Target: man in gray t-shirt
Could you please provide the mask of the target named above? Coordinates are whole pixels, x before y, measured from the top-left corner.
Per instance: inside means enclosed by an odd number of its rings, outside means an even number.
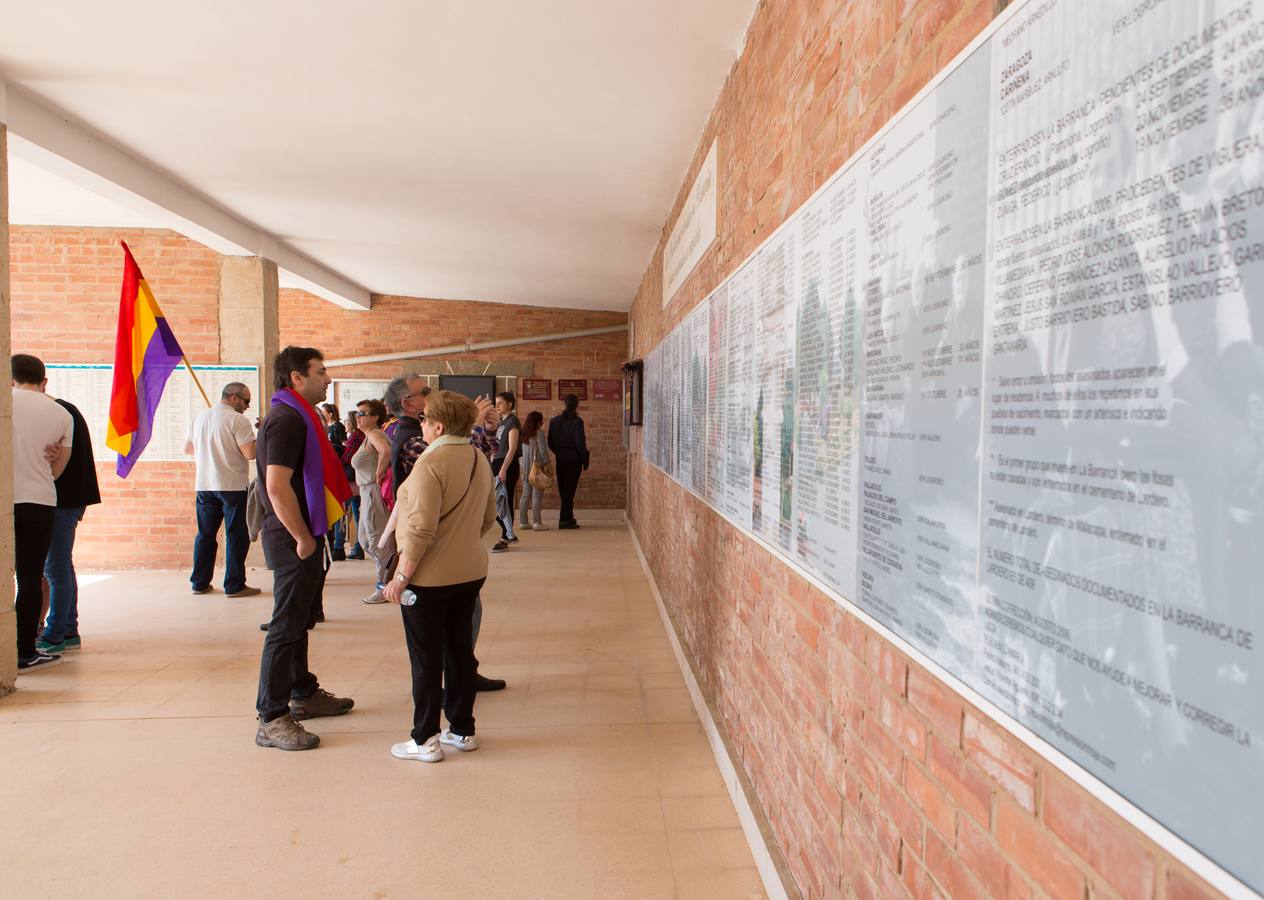
[[[194,546],[194,563],[190,580],[194,594],[209,594],[218,547],[218,533],[222,522],[225,530],[226,542],[224,591],[227,597],[255,596],[261,590],[245,584],[245,561],[250,542],[246,521],[246,501],[249,484],[249,461],[255,458],[255,432],[244,414],[251,404],[251,391],[245,384],[234,382],[223,387],[221,402],[200,413],[190,425],[184,452],[195,457],[198,531]]]

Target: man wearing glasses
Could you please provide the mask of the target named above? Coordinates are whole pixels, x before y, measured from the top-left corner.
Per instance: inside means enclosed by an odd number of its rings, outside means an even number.
[[[419,375],[406,374],[395,378],[388,384],[383,399],[389,413],[397,418],[398,423],[391,440],[391,458],[392,486],[397,489],[410,472],[417,459],[426,448],[419,423],[424,416],[430,389]]]
[[[251,390],[244,384],[234,381],[223,388],[221,402],[198,414],[190,425],[184,452],[195,457],[198,531],[194,546],[194,563],[190,579],[193,594],[206,594],[213,590],[211,585],[218,547],[218,533],[222,522],[226,536],[224,591],[229,598],[259,595],[260,589],[246,585],[245,562],[250,543],[246,520],[246,501],[249,482],[249,463],[256,455],[255,432],[244,414],[251,404]]]

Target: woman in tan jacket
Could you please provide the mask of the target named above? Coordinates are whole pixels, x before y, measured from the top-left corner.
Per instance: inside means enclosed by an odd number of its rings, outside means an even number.
[[[398,605],[406,588],[416,595],[416,604],[401,608],[413,679],[414,723],[410,740],[393,745],[391,753],[398,758],[432,762],[443,760],[445,746],[466,752],[477,748],[473,712],[477,663],[473,653],[472,618],[475,601],[488,573],[488,554],[481,537],[493,526],[496,514],[491,471],[484,456],[471,446],[468,437],[478,409],[471,400],[446,390],[431,395],[420,426],[428,446],[403,484],[398,486],[396,538],[399,556],[395,578],[382,590],[387,600]],[[442,687],[445,641],[449,652],[445,703]],[[440,733],[440,705],[448,718],[449,728]]]

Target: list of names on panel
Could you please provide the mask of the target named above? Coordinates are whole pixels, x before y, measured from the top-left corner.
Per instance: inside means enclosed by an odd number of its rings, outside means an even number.
[[[987,187],[986,147],[978,139],[988,131],[988,108],[977,99],[986,94],[991,59],[985,46],[971,56],[893,127],[860,164],[866,176],[866,237],[861,267],[864,296],[864,387],[861,492],[860,603],[955,673],[968,678],[973,670],[977,631],[978,442],[981,404],[986,206],[979,202]]]
[[[698,492],[735,524],[753,531],[1241,878],[1264,885],[1254,817],[1264,790],[1264,692],[1259,691],[1264,548],[1264,4],[1236,0],[1029,1],[1020,5],[779,229],[649,356],[646,454],[667,474]],[[690,454],[723,453],[700,466]]]
[[[75,405],[84,417],[91,435],[94,458],[99,461],[113,461],[117,454],[105,445],[113,380],[113,368],[107,365],[81,365],[48,363],[49,393]],[[154,419],[152,436],[142,459],[151,460],[185,460],[184,444],[192,418],[205,408],[207,403],[185,369],[176,369],[169,377]],[[211,403],[218,402],[223,387],[230,382],[241,381],[251,386],[252,395],[257,394],[257,371],[252,368],[197,368],[198,376]]]
[[[793,549],[796,559],[846,595],[854,595],[856,572],[855,470],[859,458],[857,373],[859,328],[856,292],[858,235],[863,224],[859,211],[857,178],[853,175],[841,175],[801,212],[798,276],[799,281],[795,344],[796,426],[794,469]]]
[[[756,396],[754,416],[754,442],[752,526],[757,533],[784,551],[791,547],[792,525],[795,408],[794,361],[794,335],[796,302],[795,263],[797,223],[791,222],[756,252],[754,261],[756,328]]]
[[[702,305],[708,318],[707,361],[707,392],[706,485],[705,498],[708,504],[717,509],[722,508],[729,456],[727,444],[726,421],[729,403],[729,391],[732,383],[728,379],[730,354],[728,287],[727,283],[720,286]]]
[[[696,306],[683,323],[682,338],[678,345],[681,385],[680,433],[678,463],[680,481],[699,496],[705,496],[707,471],[706,460],[709,443],[707,439],[707,422],[708,410],[707,395],[708,335],[710,323],[708,305],[704,303]]]
[[[753,499],[752,494],[755,439],[753,428],[756,399],[755,379],[756,361],[756,294],[753,264],[748,263],[731,276],[727,283],[728,354],[727,359],[728,401],[723,417],[723,428],[716,433],[724,435],[724,450],[727,460],[720,510],[729,520],[749,530],[752,526]]]

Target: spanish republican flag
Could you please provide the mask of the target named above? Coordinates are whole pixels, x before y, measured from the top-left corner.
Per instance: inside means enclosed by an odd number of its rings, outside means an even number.
[[[172,372],[182,362],[184,355],[126,243],[121,241],[125,254],[106,445],[118,453],[116,473],[125,479],[151,439],[154,418],[166,384]]]
[[[271,399],[273,406],[284,405],[297,411],[306,425],[305,445],[302,474],[306,504],[312,534],[317,537],[328,533],[344,514],[344,505],[352,496],[352,491],[346,478],[345,471],[328,438],[326,430],[318,413],[306,400],[289,387],[276,392]]]

